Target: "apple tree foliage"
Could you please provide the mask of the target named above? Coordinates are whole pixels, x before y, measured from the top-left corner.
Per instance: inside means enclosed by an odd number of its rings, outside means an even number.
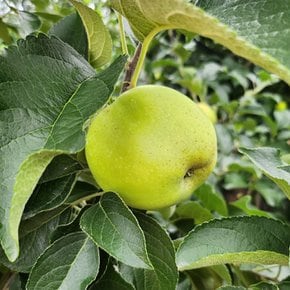
[[[290,92],[290,0],[258,0],[254,1],[232,0],[202,0],[196,1],[176,0],[48,1],[7,1],[0,2],[0,136],[0,289],[111,289],[178,290],[201,289],[290,289],[289,253],[290,239]],[[215,125],[218,139],[218,163],[209,180],[193,193],[191,199],[170,208],[154,211],[138,211],[128,207],[116,193],[102,191],[93,179],[84,157],[85,135],[91,118],[105,103],[110,102],[120,93],[125,74],[131,73],[133,82],[162,84],[177,89],[197,101],[207,102],[217,114],[218,121]],[[141,47],[141,54],[135,68],[133,54]],[[123,29],[124,20],[126,36]]]

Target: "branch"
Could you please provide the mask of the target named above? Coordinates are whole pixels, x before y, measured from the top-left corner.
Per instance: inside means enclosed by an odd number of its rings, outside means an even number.
[[[127,67],[123,84],[121,91],[121,93],[122,93],[130,89],[131,87],[131,80],[137,65],[140,55],[142,49],[142,45],[140,42],[137,47],[134,55],[130,62],[128,63]]]

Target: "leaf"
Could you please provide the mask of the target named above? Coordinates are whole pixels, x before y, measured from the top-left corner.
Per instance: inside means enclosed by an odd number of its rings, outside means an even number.
[[[11,261],[15,260],[19,254],[18,247],[18,227],[24,207],[44,170],[53,158],[62,153],[75,153],[83,149],[85,144],[85,133],[82,127],[89,117],[102,107],[112,93],[113,87],[125,62],[125,58],[119,58],[106,71],[96,75],[94,70],[73,48],[54,37],[49,38],[41,33],[38,37],[31,36],[24,40],[20,40],[17,47],[10,47],[0,59],[0,120],[1,124],[0,133],[0,240],[4,250]]]
[[[30,12],[24,11],[18,11],[17,14],[18,14],[17,23],[18,31],[21,37],[25,37],[29,34],[39,29],[41,22],[38,16]]]
[[[72,14],[67,16],[62,19],[58,22],[48,31],[48,35],[54,35],[58,37],[63,41],[67,43],[79,52],[85,59],[88,59],[88,41],[85,29],[83,25],[82,21],[80,17],[76,12]]]
[[[74,0],[69,0],[74,6],[78,12],[81,18],[86,31],[88,42],[89,62],[93,67],[98,68],[106,64],[111,60],[112,48],[112,40],[110,34],[108,30],[102,21],[101,17],[93,10],[86,6],[81,3]]]
[[[215,265],[210,267],[210,269],[218,275],[224,282],[225,280],[227,284],[232,284],[232,278],[230,273],[229,270],[226,265]]]
[[[222,286],[216,289],[219,290],[250,290],[242,286]]]
[[[98,190],[96,187],[90,184],[85,182],[77,181],[71,193],[67,199],[65,201],[66,204],[77,203],[75,202],[81,201],[85,197],[92,194],[94,194],[99,191]],[[101,196],[101,193],[100,194]]]
[[[257,216],[272,217],[271,214],[265,211],[259,209],[251,204],[252,197],[248,195],[240,197],[238,200],[230,203],[231,205],[240,209],[245,213],[248,215],[253,216],[253,215]]]
[[[79,162],[72,158],[71,156],[67,155],[60,155],[55,157],[47,167],[45,171],[41,177],[39,181],[39,183],[44,183],[52,181],[61,178],[77,173],[84,168],[80,166]]]
[[[0,263],[6,267],[13,271],[20,272],[29,272],[34,264],[38,258],[42,253],[50,244],[51,240],[51,236],[58,226],[68,222],[70,217],[70,210],[66,210],[66,207],[61,207],[52,211],[44,213],[39,214],[31,219],[26,220],[21,222],[19,230],[20,234],[20,246],[21,252],[18,258],[12,263],[9,261],[2,250],[0,252]]]
[[[99,253],[98,249],[90,239],[83,232],[78,232],[66,236],[58,240],[49,247],[40,257],[32,269],[28,281],[26,288],[28,290],[37,290],[41,289],[45,290],[56,289],[87,289],[87,286],[97,277],[99,266]]]
[[[52,233],[50,237],[52,242],[53,242],[61,238],[66,235],[70,234],[74,232],[79,232],[81,231],[80,224],[80,219],[82,215],[87,208],[85,207],[81,209],[81,210],[73,219],[69,221],[69,223],[59,225],[56,230]]]
[[[252,62],[279,76],[289,84],[290,82],[290,53],[288,48],[290,45],[290,19],[288,13],[290,6],[289,1],[279,0],[258,0],[249,7],[249,2],[242,0],[227,0],[222,2],[210,0],[201,0],[197,1],[197,7],[185,0],[165,0],[161,1],[149,0],[112,0],[112,7],[126,17],[139,40],[143,41],[145,37],[149,35],[165,29],[183,29],[210,38],[226,47],[236,54],[247,59]]]
[[[62,205],[70,193],[76,181],[76,174],[71,175],[67,176],[45,183],[38,185],[30,198],[25,206],[25,210],[23,215],[23,219],[29,218],[43,211],[48,211]]]
[[[206,208],[212,211],[215,211],[221,215],[226,216],[228,215],[228,211],[226,203],[223,197],[217,193],[214,189],[210,184],[204,183],[203,185],[199,187],[195,192],[194,190],[194,195],[199,198]]]
[[[180,218],[187,218],[194,219],[194,224],[200,224],[213,218],[213,216],[209,210],[201,205],[199,202],[193,201],[187,201],[178,205],[175,212],[178,216]]]
[[[23,278],[23,273],[22,275],[19,273],[14,273],[12,277],[9,279],[8,284],[6,289],[13,290],[25,290],[25,282]],[[5,285],[4,288],[5,290]]]
[[[226,218],[219,220],[213,220],[198,226],[188,234],[180,245],[177,251],[177,264],[180,270],[193,269],[213,265],[232,263],[238,264],[243,263],[272,264],[288,265],[290,236],[290,227],[277,220],[253,216],[251,217],[238,217]]]
[[[283,282],[279,283],[279,290],[286,290],[290,289],[290,281],[281,281]]]
[[[0,18],[0,37],[6,44],[10,44],[12,41],[12,39],[9,33],[7,26],[2,20],[2,18]]]
[[[135,290],[135,288],[130,284],[123,279],[120,274],[116,271],[111,263],[109,263],[104,274],[94,285],[90,287],[90,290],[102,290],[106,289],[115,290]]]
[[[104,194],[98,204],[94,205],[83,214],[80,224],[83,231],[88,234],[97,245],[109,254],[118,260],[124,263],[135,267],[148,269],[152,268],[147,252],[146,248],[144,235],[135,217],[129,209],[115,193],[109,192]]]
[[[285,165],[284,165],[279,157],[280,153],[278,149],[274,148],[266,147],[261,147],[257,148],[239,148],[239,151],[245,155],[269,178],[276,183],[285,194],[290,200],[290,172]]]
[[[262,282],[260,282],[256,284],[250,286],[250,290],[280,290],[279,286],[272,283]]]
[[[242,172],[238,173],[234,172],[228,172],[230,173],[226,174],[223,187],[227,190],[238,189],[244,189],[248,188],[248,183],[246,177]]]
[[[195,269],[190,271],[186,271],[186,273],[190,278],[193,285],[193,289],[202,289],[207,290],[216,289],[220,286],[223,285],[223,279],[213,271],[212,267],[203,267],[205,268]]]
[[[265,200],[268,205],[272,207],[276,207],[280,205],[283,199],[285,199],[285,195],[276,184],[266,177],[262,177],[264,178],[259,179],[254,185],[255,190],[261,194]]]
[[[177,268],[175,262],[175,255],[172,242],[165,231],[161,228],[159,224],[147,215],[137,212],[135,213],[142,230],[144,231],[149,258],[153,266],[153,270],[132,268],[124,264],[120,266],[120,272],[124,279],[132,285],[135,285],[135,288],[139,290],[160,290],[164,289],[171,290],[175,290],[178,278]]]

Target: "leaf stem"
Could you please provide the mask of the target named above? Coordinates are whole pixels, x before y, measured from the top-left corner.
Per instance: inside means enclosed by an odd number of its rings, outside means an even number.
[[[96,197],[103,195],[104,193],[102,190],[101,192],[97,192],[89,195],[83,198],[81,198],[75,201],[70,205],[73,206],[73,207],[78,205],[79,204],[83,202],[85,202]]]
[[[121,41],[122,53],[126,55],[130,54],[128,52],[128,50],[126,40],[126,35],[125,35],[123,19],[121,14],[119,13],[117,13],[118,20],[119,26],[120,37]]]

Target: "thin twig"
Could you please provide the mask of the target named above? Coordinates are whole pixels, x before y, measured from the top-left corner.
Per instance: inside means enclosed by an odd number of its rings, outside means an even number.
[[[132,59],[127,65],[125,76],[123,84],[121,91],[122,93],[128,90],[131,86],[131,82],[132,76],[136,68],[141,51],[142,47],[142,45],[140,42],[137,47],[134,55]]]

